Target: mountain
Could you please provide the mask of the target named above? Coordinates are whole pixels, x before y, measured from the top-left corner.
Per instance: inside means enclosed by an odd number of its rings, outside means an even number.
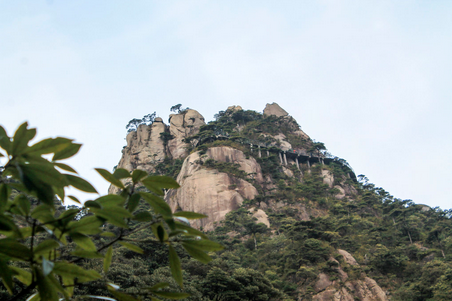
[[[369,182],[365,175],[356,176],[351,166],[343,159],[331,155],[323,143],[312,140],[289,114],[277,104],[267,104],[262,114],[233,105],[215,115],[215,120],[206,124],[203,116],[194,110],[177,107],[178,113],[170,115],[167,126],[160,117],[147,124],[141,124],[127,135],[127,142],[118,166],[128,170],[141,169],[151,174],[166,175],[177,179],[182,188],[167,191],[165,199],[174,211],[193,211],[206,214],[207,218],[192,222],[192,226],[204,231],[227,247],[209,266],[203,268],[188,261],[184,267],[193,279],[192,289],[205,300],[449,300],[444,292],[452,288],[452,271],[450,261],[452,248],[450,212],[394,198],[389,193]],[[119,193],[112,186],[109,193]]]

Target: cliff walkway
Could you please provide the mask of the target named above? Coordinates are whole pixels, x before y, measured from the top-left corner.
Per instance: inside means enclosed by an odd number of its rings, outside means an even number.
[[[328,165],[335,162],[341,165],[346,171],[349,177],[356,181],[357,181],[356,174],[352,168],[345,160],[325,152],[324,153],[320,151],[308,152],[304,150],[296,150],[292,149],[286,150],[258,141],[240,137],[232,137],[225,135],[216,135],[212,136],[204,137],[197,141],[196,146],[213,142],[217,140],[229,140],[243,144],[249,145],[251,152],[258,151],[258,157],[261,158],[263,153],[270,157],[270,153],[275,153],[278,155],[281,165],[288,165],[290,161],[294,162],[301,172],[300,165],[306,164],[309,170],[311,165],[319,163]]]

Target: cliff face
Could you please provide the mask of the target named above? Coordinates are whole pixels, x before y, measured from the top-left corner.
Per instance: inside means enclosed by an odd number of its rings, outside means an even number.
[[[243,171],[247,174],[252,174],[255,180],[259,182],[264,182],[259,164],[253,158],[247,159],[241,151],[228,147],[213,147],[208,149],[206,153],[202,155],[198,152],[193,153],[185,159],[181,170],[177,179],[182,188],[169,191],[165,198],[173,210],[193,211],[205,214],[209,217],[207,218],[193,222],[192,226],[208,231],[213,230],[216,223],[222,221],[227,213],[240,207],[245,199],[253,199],[258,193],[257,188],[247,181],[209,167],[204,164],[207,160],[237,164],[239,165],[239,169]]]
[[[188,109],[180,114],[171,114],[169,118],[170,125],[169,128],[169,132],[174,138],[168,142],[168,151],[170,156],[175,159],[183,158],[187,156],[187,144],[183,140],[188,137],[192,136],[198,133],[201,126],[205,125],[205,121],[203,117],[200,113],[192,109]]]
[[[143,170],[149,173],[154,173],[158,164],[164,161],[166,157],[176,159],[185,157],[187,153],[186,148],[188,144],[182,141],[187,137],[198,133],[200,126],[205,125],[204,118],[195,110],[189,109],[179,114],[170,114],[170,125],[168,126],[163,122],[162,118],[157,117],[150,126],[143,124],[139,125],[136,131],[129,132],[126,138],[127,144],[122,151],[122,156],[116,168],[123,168],[129,171],[137,169]],[[165,142],[162,138],[162,135],[169,132],[172,139]],[[112,185],[109,189],[109,193],[117,193],[120,191]]]

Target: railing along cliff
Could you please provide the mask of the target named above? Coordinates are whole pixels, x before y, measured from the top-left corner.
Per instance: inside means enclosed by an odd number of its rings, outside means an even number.
[[[260,158],[262,155],[262,151],[266,151],[268,155],[270,152],[278,154],[281,165],[288,165],[287,159],[293,160],[299,170],[301,170],[299,165],[304,163],[310,168],[312,164],[320,163],[323,164],[328,164],[335,162],[340,164],[347,169],[347,175],[355,181],[357,181],[356,175],[352,167],[345,160],[326,152],[324,153],[319,152],[316,154],[313,152],[308,152],[305,150],[297,150],[291,149],[287,150],[283,150],[277,147],[262,143],[262,142],[246,138],[226,135],[211,135],[213,136],[204,137],[199,140],[198,141],[195,146],[197,146],[218,140],[231,140],[243,144],[248,144],[253,152],[253,147],[256,147]]]

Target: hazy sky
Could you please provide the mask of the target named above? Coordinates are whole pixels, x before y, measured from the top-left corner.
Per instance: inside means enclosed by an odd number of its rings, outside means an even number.
[[[178,103],[197,110],[209,121],[217,112],[233,105],[262,112],[266,103],[276,102],[293,116],[311,138],[325,143],[331,153],[347,160],[358,174],[365,174],[371,181],[397,197],[446,209],[451,208],[452,139],[452,1],[205,1],[84,1],[0,0],[0,122],[11,135],[23,120],[38,128],[38,138],[61,136],[73,138],[84,144],[80,154],[69,162],[103,194],[109,186],[92,168],[99,167],[111,170],[119,161],[126,134],[125,126],[129,120],[156,111],[166,122],[170,107]]]

